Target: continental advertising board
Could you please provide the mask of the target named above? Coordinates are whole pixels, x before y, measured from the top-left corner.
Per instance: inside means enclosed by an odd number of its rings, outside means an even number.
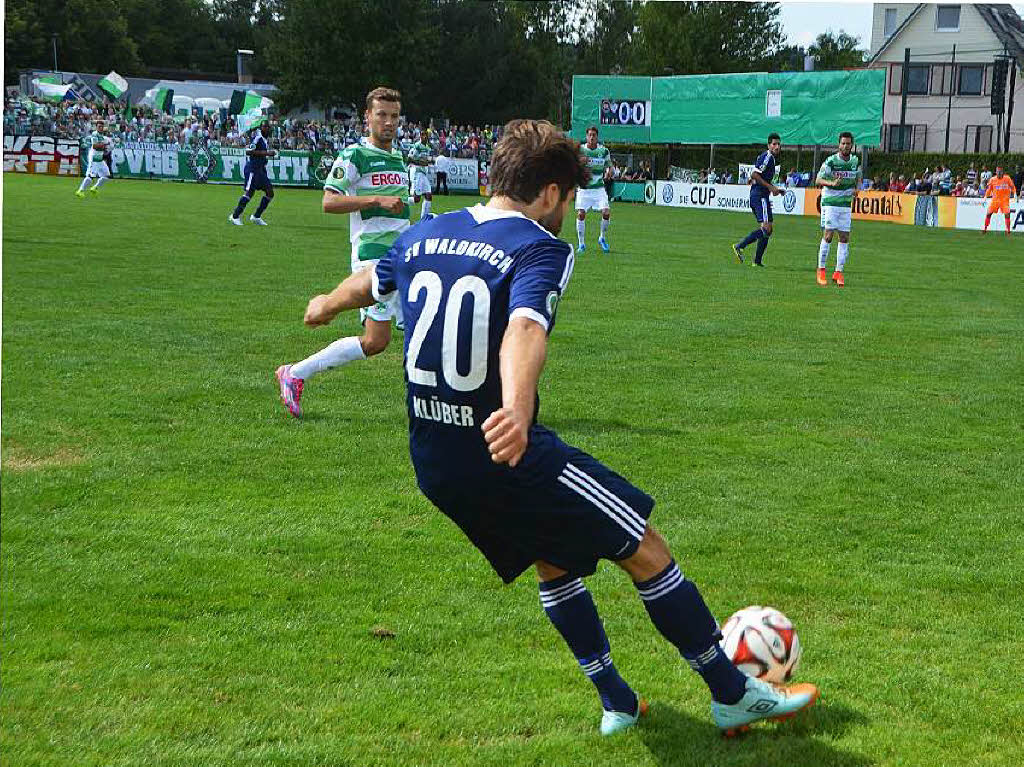
[[[853,219],[883,221],[906,225],[981,230],[991,200],[980,198],[966,198],[868,191],[859,193],[853,205]],[[648,185],[646,201],[657,205],[742,212],[749,213],[749,186],[696,184],[668,181],[660,181]],[[784,195],[772,197],[773,214],[784,215],[820,216],[820,189],[795,188],[786,190]],[[1024,205],[1014,200],[1010,204],[1012,233],[1024,233]],[[993,214],[989,229],[1004,232],[1004,220],[1001,213]]]

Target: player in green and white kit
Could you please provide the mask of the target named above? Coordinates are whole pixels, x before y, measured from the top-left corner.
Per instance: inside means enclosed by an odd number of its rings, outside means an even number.
[[[407,158],[408,162],[411,167],[411,189],[414,203],[419,203],[422,195],[424,199],[421,210],[421,220],[431,218],[432,189],[428,173],[428,169],[433,163],[432,151],[421,133],[416,142],[409,148]]]
[[[94,185],[87,190],[94,195],[98,194],[99,187],[110,178],[110,171],[103,159],[104,152],[108,150],[111,145],[111,139],[104,134],[104,122],[99,119],[89,137],[89,144],[87,168],[85,176],[75,194],[79,198],[84,198],[86,190],[91,180],[95,180]]]
[[[604,173],[610,162],[610,152],[606,147],[598,143],[598,130],[596,126],[589,126],[586,132],[587,140],[580,150],[581,154],[587,161],[591,174],[590,182],[586,187],[577,190],[575,200],[577,215],[578,252],[583,252],[585,248],[584,239],[586,214],[589,209],[599,209],[602,216],[600,237],[598,241],[603,251],[608,252],[610,248],[606,239],[606,234],[610,221],[610,205],[604,185]]]
[[[408,172],[400,151],[392,145],[400,114],[400,94],[392,89],[376,88],[367,95],[365,115],[371,135],[359,144],[347,147],[334,162],[324,188],[323,209],[325,213],[350,214],[351,268],[353,273],[374,266],[387,252],[398,236],[410,226],[410,207],[408,203]],[[380,302],[360,312],[364,328],[363,335],[342,338],[304,360],[292,365],[281,365],[276,372],[282,401],[294,417],[302,417],[300,402],[304,382],[317,373],[378,354],[390,343],[392,317],[402,329],[400,302],[397,296],[390,302]]]
[[[818,285],[828,286],[827,267],[830,246],[834,233],[838,232],[839,240],[837,251],[836,269],[831,280],[839,287],[845,286],[843,272],[848,253],[848,247],[852,216],[852,204],[857,195],[857,187],[863,175],[860,158],[852,153],[853,143],[852,133],[844,131],[839,136],[839,152],[830,156],[823,162],[816,179],[816,184],[821,187],[821,224],[823,235],[819,249],[817,279]]]

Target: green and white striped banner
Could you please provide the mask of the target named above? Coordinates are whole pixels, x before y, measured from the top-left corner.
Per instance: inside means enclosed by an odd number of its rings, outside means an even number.
[[[128,84],[126,80],[115,71],[111,71],[107,76],[101,79],[98,83],[99,88],[112,98],[117,99],[127,92],[128,88]]]

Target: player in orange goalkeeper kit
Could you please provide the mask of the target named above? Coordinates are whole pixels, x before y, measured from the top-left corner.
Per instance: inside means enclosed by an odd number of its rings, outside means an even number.
[[[1005,218],[1007,236],[1010,235],[1011,229],[1009,204],[1011,195],[1018,195],[1018,191],[1015,186],[1013,181],[1009,176],[1005,175],[1002,167],[997,166],[995,175],[990,179],[984,197],[992,197],[992,201],[987,210],[983,232],[987,232],[992,214],[998,210],[1002,212]]]

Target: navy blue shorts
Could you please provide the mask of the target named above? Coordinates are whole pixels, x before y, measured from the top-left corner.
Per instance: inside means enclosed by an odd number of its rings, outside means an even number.
[[[766,196],[751,196],[750,201],[750,205],[756,220],[760,223],[773,222],[773,216],[771,200]]]
[[[537,468],[528,453],[516,469],[476,462],[473,471],[440,463],[430,466],[421,461],[413,461],[421,490],[444,514],[450,518],[482,553],[503,581],[509,584],[540,559],[581,578],[593,574],[600,559],[616,561],[630,557],[637,551],[654,505],[653,499],[586,453],[561,443],[568,453],[561,466]]]
[[[244,185],[245,193],[250,196],[256,192],[261,190],[267,193],[273,193],[273,187],[265,169],[254,169],[247,166],[244,170]]]

